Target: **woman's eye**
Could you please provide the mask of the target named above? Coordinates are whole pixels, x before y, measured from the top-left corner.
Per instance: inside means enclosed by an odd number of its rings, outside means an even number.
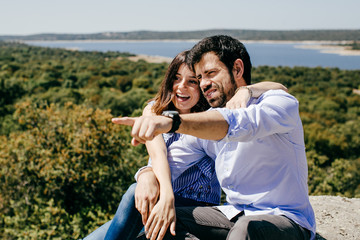
[[[194,79],[189,79],[189,83],[194,84],[199,84],[199,81],[197,79],[193,78]]]

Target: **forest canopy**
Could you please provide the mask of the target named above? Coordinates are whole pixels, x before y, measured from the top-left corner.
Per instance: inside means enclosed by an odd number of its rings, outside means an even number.
[[[18,43],[0,42],[0,216],[0,239],[77,239],[85,236],[113,216],[123,193],[134,180],[133,174],[148,161],[145,146],[131,147],[129,128],[111,124],[111,117],[123,115],[138,116],[148,100],[154,97],[167,68],[167,63],[149,63],[142,60],[135,62],[128,59],[131,54],[114,52],[85,52],[36,47]],[[360,89],[360,70],[341,70],[336,68],[278,67],[259,66],[253,69],[253,82],[274,81],[284,84],[300,103],[300,112],[304,127],[306,150],[309,169],[309,195],[335,195],[360,198],[360,97],[354,89]]]

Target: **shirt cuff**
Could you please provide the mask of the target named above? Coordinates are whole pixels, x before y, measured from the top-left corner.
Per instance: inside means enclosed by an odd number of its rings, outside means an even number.
[[[232,125],[234,121],[234,116],[232,110],[224,108],[216,108],[212,109],[215,110],[219,112],[223,117],[227,123],[229,127],[228,126],[228,131],[226,135],[222,140],[226,140],[228,137],[229,133],[230,133],[233,126]]]
[[[223,117],[227,123],[228,125],[228,130],[226,135],[221,141],[229,142],[240,141],[246,141],[247,138],[249,134],[249,127],[250,123],[247,116],[249,114],[244,114],[245,110],[244,108],[234,109],[221,108],[217,108],[213,110],[217,110]]]

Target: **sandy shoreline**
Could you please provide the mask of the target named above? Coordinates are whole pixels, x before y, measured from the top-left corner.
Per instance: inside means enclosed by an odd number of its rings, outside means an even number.
[[[360,56],[360,50],[352,50],[350,47],[346,46],[339,46],[339,44],[350,44],[354,41],[274,41],[270,40],[256,41],[251,41],[253,40],[247,41],[245,39],[244,43],[252,43],[285,44],[296,44],[295,48],[305,49],[309,49],[318,50],[322,53],[329,54],[335,54],[343,56]]]
[[[125,57],[132,61],[144,60],[145,61],[151,63],[170,63],[172,60],[172,58],[159,56],[140,55],[139,55],[135,55],[137,56]]]
[[[322,53],[329,54],[337,54],[343,56],[360,56],[360,50],[353,50],[348,47],[344,46],[333,45],[328,44],[324,44],[318,45],[319,44],[315,44],[313,45],[299,45],[295,46],[296,48],[307,49],[311,49],[318,50]]]

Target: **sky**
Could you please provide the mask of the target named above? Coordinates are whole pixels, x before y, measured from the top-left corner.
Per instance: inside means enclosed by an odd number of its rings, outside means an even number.
[[[140,30],[159,31],[184,31],[218,29],[283,30],[342,29],[355,29],[360,30],[360,0],[249,0],[127,0],[0,0],[0,35],[24,35],[46,33],[71,33],[127,32]]]

